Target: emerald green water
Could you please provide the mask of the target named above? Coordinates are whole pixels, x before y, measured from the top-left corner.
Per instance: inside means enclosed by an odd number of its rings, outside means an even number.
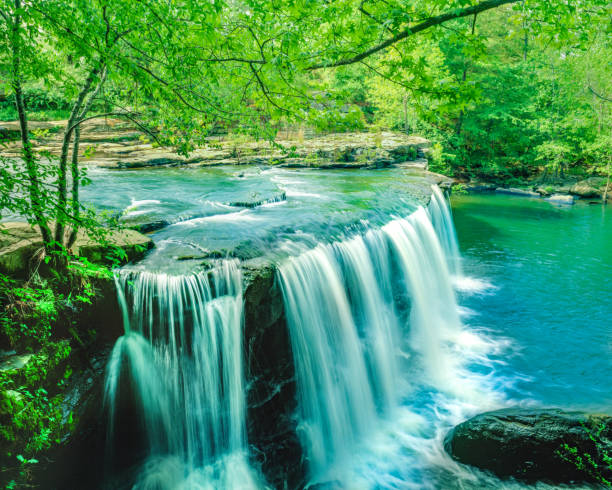
[[[498,355],[497,375],[506,378],[510,384],[508,395],[512,400],[546,406],[612,410],[612,392],[608,378],[612,369],[612,209],[581,202],[573,206],[557,207],[543,200],[494,195],[453,196],[452,204],[459,242],[469,274],[486,280],[494,286],[483,293],[463,298],[461,304],[471,310],[470,324],[488,331],[492,338],[508,340],[509,347]]]

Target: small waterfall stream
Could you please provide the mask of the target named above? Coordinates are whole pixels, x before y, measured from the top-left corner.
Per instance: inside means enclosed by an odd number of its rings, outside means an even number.
[[[115,345],[107,369],[106,396],[111,412],[111,432],[114,415],[113,409],[119,402],[122,382],[133,386],[135,404],[139,406],[150,452],[149,460],[140,473],[135,488],[258,488],[255,478],[248,466],[246,450],[246,408],[242,345],[243,302],[241,273],[235,261],[224,261],[209,274],[203,272],[185,276],[124,271],[116,275],[117,289],[124,316],[125,334]]]

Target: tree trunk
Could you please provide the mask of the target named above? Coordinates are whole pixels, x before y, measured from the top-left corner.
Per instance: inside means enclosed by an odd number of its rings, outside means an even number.
[[[80,125],[76,125],[74,132],[74,138],[72,154],[71,168],[72,188],[71,192],[72,212],[73,221],[71,233],[66,246],[69,250],[74,244],[78,234],[78,221],[80,212],[79,189],[79,171],[78,162],[79,158],[78,156],[80,140]]]
[[[79,120],[82,116],[81,111],[85,99],[91,88],[93,82],[99,71],[96,66],[90,73],[85,81],[81,90],[74,104],[64,133],[59,161],[58,184],[58,204],[56,216],[55,241],[62,245],[64,244],[65,224],[69,216],[67,206],[67,170],[69,150],[72,136]]]
[[[408,114],[408,96],[404,95],[403,101],[404,109],[404,131],[407,135],[409,133]]]
[[[20,32],[21,17],[18,13],[22,6],[20,0],[15,0],[15,13],[13,21],[11,41],[12,53],[12,78],[11,82],[15,97],[15,101],[19,119],[23,156],[28,177],[28,191],[32,216],[39,227],[45,247],[48,251],[52,241],[51,231],[44,215],[37,164],[29,137],[27,116],[21,82],[21,36]]]

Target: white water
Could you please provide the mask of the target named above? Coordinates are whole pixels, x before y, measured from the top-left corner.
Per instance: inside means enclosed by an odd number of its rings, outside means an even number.
[[[446,474],[461,471],[443,452],[441,440],[449,427],[476,410],[494,406],[500,402],[487,377],[471,371],[468,367],[473,362],[487,363],[487,353],[496,346],[462,324],[452,276],[461,274],[461,265],[452,218],[443,194],[435,186],[429,209],[419,208],[407,218],[397,218],[381,228],[338,243],[318,246],[281,264],[279,271],[297,378],[299,433],[306,455],[312,483],[336,481],[345,488],[440,488],[424,477],[423,467],[444,467]],[[412,471],[419,466],[421,470],[419,478]]]
[[[450,208],[447,203],[444,194],[438,186],[432,185],[432,194],[430,203],[428,209],[428,213],[431,219],[431,222],[438,236],[439,241],[443,248],[450,271],[456,277],[462,277],[463,273],[457,237]]]
[[[149,458],[139,472],[134,488],[155,490],[174,489],[259,488],[260,484],[247,462],[245,385],[243,369],[242,334],[243,310],[241,275],[236,262],[226,261],[211,272],[211,281],[206,273],[178,276],[162,274],[121,272],[116,277],[117,289],[124,316],[125,334],[116,342],[107,368],[106,399],[111,411],[111,433],[113,429],[114,408],[119,402],[121,384],[127,382],[134,390],[133,396],[140,409],[149,448]]]

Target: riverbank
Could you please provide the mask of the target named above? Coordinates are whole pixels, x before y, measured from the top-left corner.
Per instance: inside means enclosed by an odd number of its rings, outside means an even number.
[[[179,155],[170,148],[160,147],[142,132],[121,121],[110,119],[93,119],[83,123],[81,137],[81,160],[84,165],[115,169],[180,166],[253,165],[274,165],[293,168],[311,167],[318,168],[380,168],[410,162],[416,167],[427,168],[425,153],[431,143],[423,137],[390,131],[322,134],[311,134],[307,131],[279,131],[273,144],[266,140],[258,140],[238,134],[219,135],[208,138],[205,147],[195,149],[187,157]],[[59,155],[61,148],[61,130],[65,125],[65,121],[31,122],[31,130],[34,136],[34,146],[36,150],[53,156]],[[2,156],[20,158],[21,144],[17,139],[19,123],[12,121],[0,123],[5,135],[13,135],[2,150]]]
[[[537,180],[526,181],[514,186],[503,186],[495,183],[483,181],[455,181],[454,188],[456,192],[479,193],[495,193],[545,199],[555,203],[572,205],[577,199],[612,202],[612,181],[603,176],[585,176],[581,177],[575,176],[556,181],[552,183],[543,183]]]

